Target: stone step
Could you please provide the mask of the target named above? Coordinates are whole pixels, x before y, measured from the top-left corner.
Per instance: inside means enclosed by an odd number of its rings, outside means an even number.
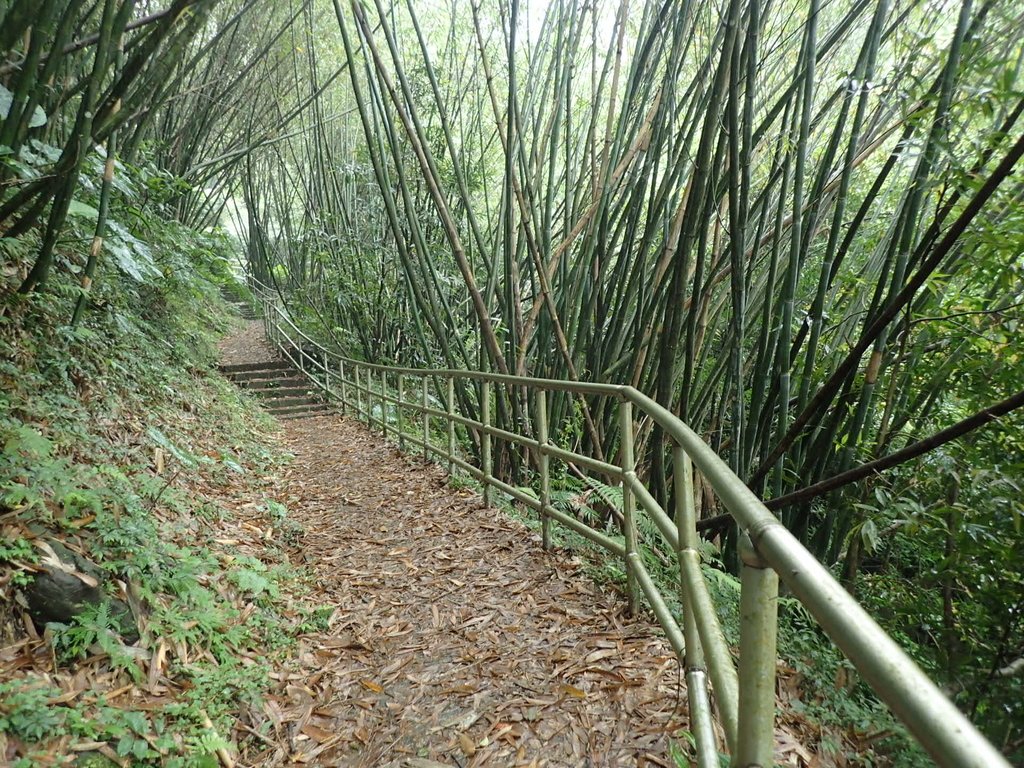
[[[223,364],[218,367],[220,371],[227,374],[248,372],[270,370],[286,370],[291,368],[291,364],[285,361],[273,360],[250,363],[232,364]]]
[[[263,399],[269,401],[274,401],[290,397],[309,397],[315,394],[316,390],[312,387],[300,387],[284,387],[246,388],[246,390]]]
[[[265,391],[277,391],[283,389],[300,389],[304,390],[315,391],[316,388],[309,380],[302,377],[295,376],[277,379],[262,379],[245,382],[236,382],[240,387],[256,394],[261,394]]]
[[[264,398],[265,402],[264,407],[273,412],[283,408],[302,406],[320,405],[321,401],[311,397],[305,395],[301,396],[292,396],[268,398]]]
[[[223,300],[245,319],[256,319],[258,314],[248,294],[241,288],[237,289],[231,286],[220,286],[220,294]]]
[[[297,405],[276,405],[266,407],[267,412],[277,417],[282,418],[297,415],[311,414],[315,413],[322,414],[330,412],[329,407],[325,403],[314,401],[315,402]]]
[[[237,384],[244,387],[248,387],[255,384],[290,379],[301,378],[296,370],[290,368],[280,368],[268,370],[257,370],[228,374],[228,378]]]
[[[260,398],[266,411],[277,418],[292,419],[331,413],[330,406],[319,398],[316,385],[286,360],[267,360],[251,363],[220,365],[221,372],[239,387]]]
[[[330,411],[327,409],[314,409],[286,414],[275,414],[275,418],[283,421],[288,420],[293,420],[312,417],[329,415]]]

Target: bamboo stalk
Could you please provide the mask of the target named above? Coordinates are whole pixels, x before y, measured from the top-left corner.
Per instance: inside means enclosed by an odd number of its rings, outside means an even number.
[[[485,507],[490,505],[490,485],[492,478],[491,434],[490,430],[491,422],[491,384],[488,380],[481,383],[481,420],[482,426],[480,438],[481,444],[481,468],[483,475],[483,502]]]
[[[430,414],[428,410],[428,379],[425,375],[422,379],[422,395],[421,399],[422,409],[423,449],[423,457],[425,461],[429,459],[431,450],[430,437]]]
[[[540,477],[540,491],[541,509],[540,513],[542,529],[542,545],[545,550],[551,550],[551,521],[545,510],[550,506],[551,490],[549,456],[545,449],[549,446],[547,396],[546,390],[538,389],[535,394],[537,420],[536,418],[538,446],[538,469]]]
[[[633,448],[634,432],[632,409],[632,404],[625,400],[619,403],[620,437],[620,461],[623,473],[622,490],[623,497],[622,510],[622,530],[625,542],[626,593],[628,609],[631,614],[636,614],[638,607],[637,565],[638,561],[637,549],[638,545],[634,516],[634,501],[630,481],[636,478]]]
[[[405,438],[403,424],[402,410],[404,403],[404,375],[400,373],[396,375],[397,399],[396,411],[397,415],[397,428],[399,451],[405,451]]]
[[[348,404],[347,384],[345,374],[345,360],[339,359],[338,364],[340,396],[341,413],[344,417]]]
[[[455,426],[454,418],[455,406],[455,394],[454,379],[450,377],[447,378],[446,401],[447,423],[447,456],[449,464],[449,473],[453,473],[453,463],[456,453]]]
[[[696,746],[698,768],[718,768],[718,751],[707,684],[705,660],[695,616],[695,606],[688,602],[684,579],[684,551],[697,552],[696,514],[694,504],[692,463],[681,447],[674,444],[672,458],[675,503],[674,518],[678,532],[676,554],[679,577],[679,592],[682,605],[683,630],[686,645],[685,658],[688,700],[690,709],[691,728]]]
[[[760,557],[745,534],[741,539],[740,551],[743,563],[741,581],[740,612],[740,638],[738,724],[738,739],[732,762],[734,766],[769,766],[773,764],[774,746],[776,646],[777,620],[778,576]]]

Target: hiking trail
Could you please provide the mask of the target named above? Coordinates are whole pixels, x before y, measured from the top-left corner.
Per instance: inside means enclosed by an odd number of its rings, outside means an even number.
[[[601,590],[568,552],[542,550],[538,534],[484,504],[477,493],[453,487],[442,468],[404,455],[356,421],[331,412],[281,421],[280,444],[295,457],[284,470],[289,515],[303,528],[294,559],[311,572],[319,605],[333,607],[327,633],[305,636],[293,667],[268,701],[280,740],[267,740],[259,764],[299,763],[347,766],[672,766],[669,737],[687,726],[685,692],[675,655],[656,627],[644,617],[628,617],[622,596]],[[257,320],[221,343],[223,365],[249,364],[275,360]]]

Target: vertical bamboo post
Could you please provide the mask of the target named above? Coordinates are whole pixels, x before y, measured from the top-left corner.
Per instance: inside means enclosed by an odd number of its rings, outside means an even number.
[[[540,478],[540,496],[541,506],[540,515],[541,519],[543,548],[548,551],[551,545],[550,540],[550,519],[546,511],[550,505],[550,484],[548,446],[548,426],[547,399],[545,390],[536,390],[538,451],[538,458]]]
[[[397,397],[398,403],[396,411],[397,417],[397,426],[399,449],[403,452],[405,445],[404,432],[402,420],[402,407],[404,399],[404,377],[402,373],[396,374],[397,392]]]
[[[370,368],[366,368],[365,373],[365,408],[367,425],[372,428],[374,424],[373,409],[374,405],[373,386],[373,375],[374,371]]]
[[[373,426],[375,418],[373,415],[373,410],[379,398],[379,394],[373,388],[376,382],[375,378],[376,370],[369,368],[367,370],[367,396],[368,418],[368,424]]]
[[[330,403],[331,389],[331,374],[326,353],[325,351],[323,362],[323,378],[325,395],[325,399]]]
[[[354,364],[353,368],[356,403],[356,412],[357,418],[362,419],[364,416],[362,401],[362,391],[360,383],[360,368],[358,364]]]
[[[368,418],[368,424],[372,426],[374,422],[373,410],[378,399],[378,394],[376,394],[373,388],[375,381],[375,375],[377,372],[373,369],[367,368],[367,396]]]
[[[341,412],[345,416],[347,403],[347,389],[345,375],[345,364],[343,358],[339,362],[339,374],[340,390]]]
[[[363,372],[362,388],[363,402],[362,404],[364,419],[368,427],[372,425],[372,396],[371,392],[372,380],[372,371],[364,367]]]
[[[387,418],[387,404],[385,398],[387,372],[381,369],[379,379],[379,399],[381,410],[381,422],[382,434],[386,441],[388,435]]]
[[[778,579],[777,573],[766,565],[745,533],[740,536],[739,548],[742,561],[740,607],[740,654],[738,667],[739,687],[737,747],[733,756],[732,766],[761,766],[768,768],[773,765]]]
[[[680,573],[680,599],[682,606],[684,636],[686,643],[685,661],[690,720],[696,746],[697,768],[719,768],[718,752],[707,682],[706,664],[694,613],[696,606],[688,604],[683,578],[683,559],[685,550],[697,552],[696,513],[694,499],[692,462],[681,446],[673,445],[672,456],[675,523],[678,531],[677,562]]]
[[[482,425],[481,436],[481,466],[484,481],[483,496],[484,506],[490,506],[490,485],[492,470],[490,425],[491,427],[490,397],[491,387],[489,381],[483,381],[481,388],[481,421]]]
[[[449,474],[453,474],[454,468],[453,458],[455,455],[455,423],[454,419],[455,407],[454,378],[450,377],[447,380],[446,407],[447,415],[447,448],[448,468]]]
[[[628,609],[631,614],[636,614],[638,607],[638,590],[636,577],[631,559],[637,555],[637,538],[634,517],[634,501],[631,484],[636,478],[635,469],[632,403],[622,400],[619,405],[620,439],[620,460],[623,473],[622,485],[623,495],[623,532],[625,543],[625,557]]]
[[[428,391],[428,378],[423,375],[422,382],[422,405],[423,411],[422,415],[423,419],[423,454],[424,460],[429,460],[430,454],[430,416],[427,410],[429,404]]]

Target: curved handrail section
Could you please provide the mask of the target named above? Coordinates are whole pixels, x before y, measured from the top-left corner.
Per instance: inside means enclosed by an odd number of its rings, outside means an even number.
[[[774,746],[776,642],[778,585],[781,579],[937,764],[951,768],[1009,768],[1009,763],[810,552],[781,523],[705,441],[667,409],[631,386],[536,378],[463,370],[423,369],[380,365],[342,356],[315,341],[294,323],[276,292],[253,280],[254,291],[262,305],[266,338],[331,400],[396,440],[400,448],[419,447],[424,455],[465,471],[482,484],[486,504],[494,488],[539,514],[545,547],[550,546],[552,522],[568,528],[624,562],[629,606],[635,611],[643,597],[686,671],[691,727],[701,768],[717,767],[719,751],[729,751],[733,766],[773,766]],[[740,639],[738,664],[725,640],[700,566],[693,476],[696,469],[737,524],[741,533]],[[558,446],[549,438],[548,394],[607,398],[618,410],[620,442],[618,464]],[[622,508],[617,531],[600,530],[553,506],[551,495],[551,460],[588,469],[622,488]],[[658,425],[672,442],[673,510],[665,510],[636,475],[633,455],[638,415]],[[675,556],[682,627],[643,562],[647,546],[638,531],[654,532]],[[492,451],[495,440],[524,450],[536,472],[531,487],[515,486],[493,472]],[[500,387],[529,401],[513,431],[494,425],[490,413]],[[463,413],[455,395],[456,381],[479,388],[479,415]],[[478,444],[477,462],[460,453],[459,433]],[[726,740],[719,746],[711,720],[715,709]],[[651,524],[637,529],[640,516]]]

